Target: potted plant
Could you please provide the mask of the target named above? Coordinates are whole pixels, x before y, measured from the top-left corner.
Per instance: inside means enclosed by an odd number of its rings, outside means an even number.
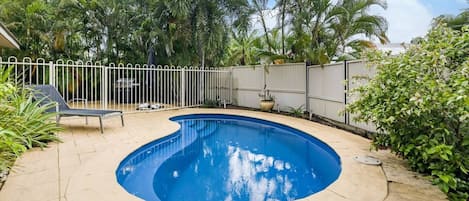
[[[265,90],[266,87],[264,87],[263,93],[259,94],[259,97],[261,97],[260,104],[260,110],[263,111],[270,112],[273,108],[275,103],[274,96],[270,94],[269,90]]]

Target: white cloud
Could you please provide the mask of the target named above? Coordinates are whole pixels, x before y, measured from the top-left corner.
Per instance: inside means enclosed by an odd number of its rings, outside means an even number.
[[[277,16],[279,12],[279,10],[277,9],[273,9],[269,10],[265,10],[263,11],[264,19],[266,23],[268,30],[271,30],[277,26]],[[258,31],[258,33],[263,34],[264,34],[264,30],[262,26],[261,19],[257,13],[253,15],[252,14],[251,19],[252,29]]]
[[[387,10],[383,10],[380,8],[372,8],[371,13],[380,15],[386,18],[388,22],[388,36],[391,42],[394,43],[409,42],[412,38],[425,35],[429,29],[432,21],[433,17],[430,11],[423,5],[419,1],[415,0],[387,0],[388,6]]]

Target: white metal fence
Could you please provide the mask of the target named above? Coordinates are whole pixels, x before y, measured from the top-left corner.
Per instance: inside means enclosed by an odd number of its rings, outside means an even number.
[[[43,59],[24,58],[20,60],[14,57],[3,60],[0,56],[0,66],[4,68],[11,67],[14,73],[14,80],[23,85],[49,84],[55,86],[72,108],[108,109],[117,110],[122,110],[126,112],[149,111],[156,111],[199,106],[205,103],[216,104],[231,103],[231,85],[232,75],[231,71],[218,68],[209,68],[165,66],[121,64],[116,65],[112,63],[108,65],[103,65],[98,62],[69,61],[59,60],[55,62],[48,62]]]

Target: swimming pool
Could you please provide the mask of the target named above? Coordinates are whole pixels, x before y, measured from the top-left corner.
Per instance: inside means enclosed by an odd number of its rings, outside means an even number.
[[[206,114],[194,114],[174,117],[170,120],[178,122],[181,126],[180,130],[166,137],[154,141],[136,150],[123,160],[116,171],[117,180],[128,192],[147,201],[200,200],[292,200],[306,197],[324,189],[338,178],[341,171],[340,158],[329,146],[308,134],[290,127],[264,120],[234,115]]]

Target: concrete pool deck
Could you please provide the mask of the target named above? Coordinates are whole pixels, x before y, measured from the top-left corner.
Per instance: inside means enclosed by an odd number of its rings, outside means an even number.
[[[62,124],[66,129],[58,135],[64,142],[51,144],[49,148],[43,150],[35,149],[27,152],[17,160],[13,169],[0,193],[0,201],[122,201],[136,201],[140,199],[128,193],[117,183],[115,171],[121,160],[133,151],[143,145],[154,140],[173,133],[179,129],[179,124],[169,120],[170,117],[184,114],[207,113],[235,114],[264,119],[291,126],[310,134],[330,145],[341,158],[342,166],[342,171],[338,179],[326,189],[302,200],[312,201],[319,200],[343,201],[350,200],[385,201],[404,200],[446,200],[445,195],[421,176],[407,170],[404,162],[386,151],[373,152],[369,150],[371,141],[348,132],[306,120],[275,114],[243,110],[203,109],[183,109],[160,112],[129,114],[125,115],[126,127],[121,127],[119,118],[106,119],[104,123],[105,128],[104,134],[100,134],[97,119],[90,119],[90,125],[85,125],[85,119],[63,119]],[[364,165],[354,161],[353,156],[375,156],[383,161],[383,166],[372,166]]]

